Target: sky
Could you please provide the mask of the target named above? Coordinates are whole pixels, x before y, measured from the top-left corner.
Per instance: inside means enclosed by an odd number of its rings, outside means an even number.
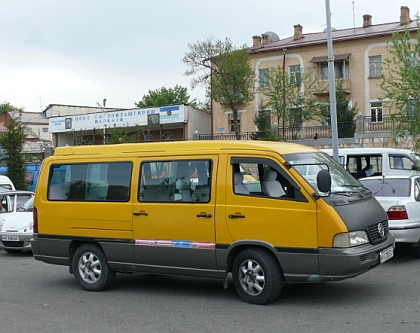
[[[270,31],[274,32],[282,39],[293,35],[293,26],[299,24],[303,26],[303,33],[319,32],[326,28],[326,0],[213,0],[209,1],[187,0],[71,0],[0,0],[0,103],[7,102],[26,111],[40,112],[51,104],[59,104],[95,107],[106,99],[106,107],[119,108],[135,108],[135,102],[141,101],[148,91],[163,88],[173,88],[177,85],[188,88],[189,96],[204,101],[204,88],[190,89],[191,77],[183,75],[188,67],[180,61],[189,50],[188,45],[211,38],[222,39],[229,38],[235,46],[252,45],[252,37]],[[409,7],[412,20],[420,11],[420,0],[404,0],[400,3],[390,0],[329,0],[332,28],[341,29],[361,26],[364,13],[372,15],[373,24],[378,24],[399,21],[401,5]]]

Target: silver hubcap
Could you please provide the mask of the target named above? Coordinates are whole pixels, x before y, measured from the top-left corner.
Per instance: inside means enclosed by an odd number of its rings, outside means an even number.
[[[264,271],[260,265],[256,261],[248,259],[243,262],[240,267],[239,272],[239,279],[241,286],[246,293],[253,296],[259,295],[263,291],[265,283]]]
[[[78,263],[78,267],[79,273],[83,280],[88,283],[94,283],[98,281],[101,275],[101,265],[99,260],[97,256],[90,252],[88,252],[83,254],[80,258]]]

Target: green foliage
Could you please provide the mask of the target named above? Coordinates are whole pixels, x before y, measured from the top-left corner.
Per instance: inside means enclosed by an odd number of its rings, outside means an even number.
[[[6,175],[11,179],[17,189],[23,190],[27,190],[27,186],[25,180],[26,169],[24,156],[22,152],[27,135],[27,127],[21,123],[21,110],[8,103],[4,103],[0,105],[0,113],[7,112],[11,116],[6,126],[6,131],[0,132],[0,144],[3,148],[8,156],[7,162],[8,170]]]
[[[136,107],[141,108],[153,107],[157,107],[169,105],[178,105],[187,104],[192,106],[196,106],[196,100],[190,100],[190,96],[188,95],[187,88],[177,85],[173,88],[169,88],[164,87],[154,90],[149,90],[148,94],[144,95],[141,101],[135,103]]]
[[[115,127],[107,129],[106,134],[107,132],[107,137],[106,144],[114,144],[129,143],[133,143],[142,141],[141,136],[145,136],[144,135],[147,131],[141,127],[140,126],[136,126],[138,131],[134,132],[132,128],[122,127]]]
[[[240,134],[238,120],[238,109],[247,105],[254,97],[254,91],[255,77],[251,65],[247,46],[245,45],[239,48],[233,46],[232,42],[227,38],[223,41],[210,38],[202,42],[198,42],[194,44],[188,44],[190,51],[186,53],[182,61],[189,66],[184,75],[196,75],[191,82],[193,89],[199,85],[206,87],[206,91],[210,91],[209,96],[224,107],[232,109],[236,138],[240,140]]]
[[[343,138],[354,137],[355,128],[354,119],[357,113],[357,105],[350,107],[349,102],[350,102],[346,95],[342,80],[338,80],[336,86],[336,105],[337,123],[338,137]],[[322,116],[325,121],[331,126],[331,112],[330,107],[321,111]]]
[[[318,98],[314,97],[314,93],[326,90],[324,83],[313,78],[312,73],[301,73],[295,76],[292,84],[290,78],[287,72],[280,65],[272,69],[271,67],[268,75],[269,85],[264,93],[267,98],[266,107],[272,109],[279,125],[289,126],[295,132],[292,136],[296,136],[303,123],[319,117],[319,113]]]
[[[279,141],[279,138],[278,127],[274,128],[271,125],[271,115],[269,111],[260,111],[255,114],[254,122],[258,129],[258,131],[254,139],[260,140],[271,141]],[[263,107],[262,110],[264,109]]]
[[[420,149],[420,34],[416,33],[417,40],[413,40],[410,31],[406,28],[404,32],[400,33],[394,33],[392,37],[392,41],[388,49],[390,57],[384,60],[381,87],[385,94],[383,103],[389,107],[390,117],[394,127],[393,137],[395,145],[400,141],[413,142],[413,147],[416,151]],[[419,29],[419,23],[417,29]]]

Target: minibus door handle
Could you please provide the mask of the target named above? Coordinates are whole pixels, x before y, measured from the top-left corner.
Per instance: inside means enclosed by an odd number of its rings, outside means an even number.
[[[231,218],[245,218],[245,215],[241,215],[240,213],[235,213],[237,214],[230,214],[228,215],[230,219]]]
[[[148,213],[144,211],[139,211],[141,212],[134,212],[133,215],[136,216],[148,216]]]
[[[196,217],[197,217],[212,218],[212,214],[204,213],[199,213],[201,214],[197,214]]]

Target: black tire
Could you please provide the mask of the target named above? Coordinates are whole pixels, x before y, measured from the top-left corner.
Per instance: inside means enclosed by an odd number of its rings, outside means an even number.
[[[420,258],[420,247],[418,246],[414,247],[413,248],[413,254],[415,258]]]
[[[84,244],[77,249],[74,255],[72,265],[74,275],[79,285],[84,289],[88,291],[100,291],[109,288],[115,280],[116,273],[109,268],[105,255],[99,246],[91,244]]]
[[[13,249],[10,249],[4,248],[5,252],[12,254],[20,253],[24,250]]]
[[[280,266],[278,262],[272,254],[262,249],[246,249],[239,253],[234,260],[232,268],[232,273],[234,286],[239,296],[246,302],[260,305],[269,303],[277,299],[281,292],[283,283],[283,278]]]

